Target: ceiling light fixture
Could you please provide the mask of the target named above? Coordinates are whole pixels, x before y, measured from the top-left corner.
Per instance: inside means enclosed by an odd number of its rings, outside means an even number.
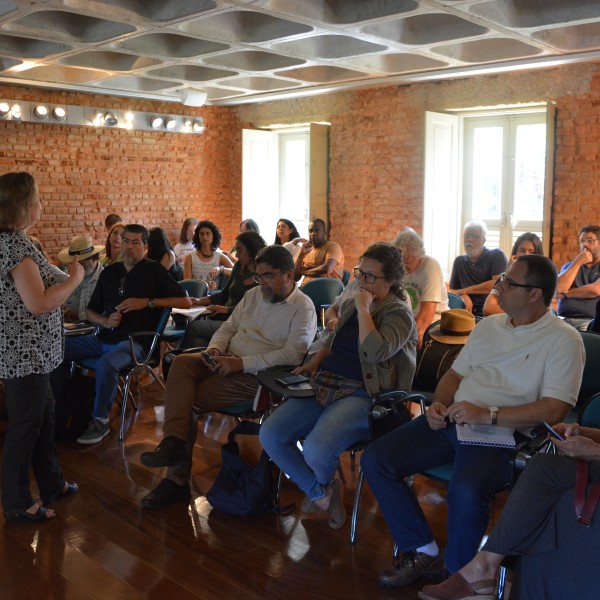
[[[118,125],[119,121],[117,116],[112,112],[106,112],[103,117],[104,123],[106,126],[113,127],[117,125]]]
[[[171,131],[175,128],[177,123],[175,119],[171,117],[167,117],[164,122],[165,126],[166,129]]]
[[[205,128],[202,120],[201,119],[193,122],[192,129],[194,133],[200,133],[200,134],[204,132]]]
[[[0,103],[0,118],[5,118],[8,114],[10,111],[10,106],[8,102],[4,101],[3,101],[1,102]]]
[[[150,125],[153,129],[157,130],[162,128],[164,121],[162,117],[158,116],[154,116],[150,118]]]
[[[12,118],[16,120],[20,120],[22,115],[21,110],[21,106],[18,104],[14,104],[12,107]]]

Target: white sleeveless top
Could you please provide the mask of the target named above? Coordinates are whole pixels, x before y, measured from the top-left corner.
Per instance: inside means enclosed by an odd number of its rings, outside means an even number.
[[[219,272],[214,278],[209,277],[210,271],[220,266],[221,250],[217,249],[214,254],[208,262],[203,262],[199,257],[197,252],[195,251],[191,253],[192,259],[192,278],[206,281],[209,286],[211,282],[218,284]]]

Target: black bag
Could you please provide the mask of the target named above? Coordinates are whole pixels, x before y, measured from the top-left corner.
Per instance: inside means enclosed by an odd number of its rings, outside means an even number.
[[[95,396],[95,378],[83,375],[80,369],[75,369],[75,373],[65,381],[60,398],[56,399],[55,408],[55,441],[74,441],[84,432],[91,418]]]
[[[222,458],[222,466],[213,485],[207,493],[206,498],[213,508],[232,515],[245,516],[258,514],[273,509],[273,491],[270,462],[268,455],[262,450],[258,462],[255,466],[248,464],[240,455],[240,448],[234,437],[240,435],[258,436],[260,424],[249,421],[242,421],[228,434],[228,442],[222,446],[221,454]]]
[[[456,358],[465,344],[448,344],[433,340],[426,331],[424,337],[422,346],[418,355],[417,366],[413,380],[412,388],[421,391],[434,392],[439,381],[446,372],[450,369]]]
[[[403,400],[409,396],[406,392],[389,392],[378,395],[375,399],[369,410],[369,426],[371,439],[376,439],[398,427],[412,420],[412,416]]]

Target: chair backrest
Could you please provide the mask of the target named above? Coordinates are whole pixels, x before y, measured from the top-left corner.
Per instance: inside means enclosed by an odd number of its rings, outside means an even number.
[[[456,294],[449,292],[448,295],[448,303],[449,309],[465,309],[466,307],[465,303],[461,297]]]
[[[578,423],[583,426],[588,427],[600,428],[600,393],[597,393],[588,399],[587,401],[581,409],[578,416]]]
[[[301,291],[312,299],[318,317],[320,317],[323,306],[332,304],[337,296],[343,291],[343,285],[340,280],[333,278],[320,278],[309,281],[301,287]]]
[[[600,335],[592,332],[581,332],[582,337],[585,349],[586,357],[581,387],[577,401],[584,401],[596,393],[600,392],[600,378],[597,371],[600,367]]]
[[[187,292],[190,297],[194,297],[199,298],[206,296],[208,292],[208,285],[205,281],[201,280],[193,279],[185,279],[178,282],[181,287]]]
[[[342,283],[344,286],[345,287],[347,286],[350,279],[350,271],[343,269]]]

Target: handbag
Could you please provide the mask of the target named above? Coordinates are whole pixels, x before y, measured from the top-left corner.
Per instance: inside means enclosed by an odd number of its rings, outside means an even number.
[[[242,436],[255,436],[257,441],[260,424],[249,421],[242,421],[228,434],[228,441],[221,448],[222,466],[213,485],[207,493],[206,498],[213,508],[232,515],[243,516],[255,515],[272,509],[274,504],[274,494],[271,477],[270,459],[262,449],[256,464],[251,464],[241,456],[238,441]]]
[[[438,341],[430,337],[427,331],[424,336],[423,343],[418,357],[416,370],[414,375],[412,388],[418,390],[434,392],[439,381],[446,372],[450,369],[456,358],[465,344],[449,344]]]

